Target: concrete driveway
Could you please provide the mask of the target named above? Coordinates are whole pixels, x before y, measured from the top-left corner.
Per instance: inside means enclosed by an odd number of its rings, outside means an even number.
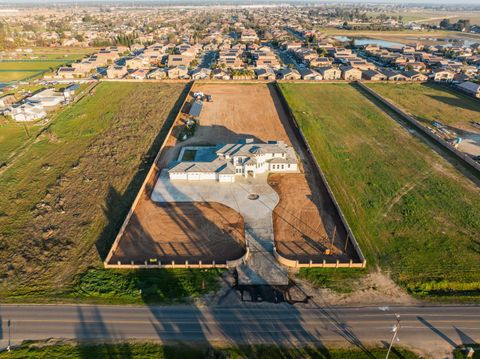
[[[170,181],[167,170],[163,170],[156,184],[151,196],[152,201],[157,202],[217,202],[225,205],[235,210],[243,216],[245,223],[245,237],[250,254],[246,265],[237,268],[239,276],[239,284],[250,285],[288,285],[287,273],[278,263],[273,256],[274,235],[273,230],[272,212],[279,201],[278,194],[267,184],[267,175],[258,175],[254,178],[244,178],[237,175],[235,183],[222,183],[212,180],[193,181],[181,180]],[[252,194],[258,195],[258,199],[253,200],[248,197]]]

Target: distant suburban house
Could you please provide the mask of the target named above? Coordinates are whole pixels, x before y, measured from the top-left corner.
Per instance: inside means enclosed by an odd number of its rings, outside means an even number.
[[[439,68],[441,69],[434,69],[431,75],[432,79],[436,82],[452,82],[454,78],[455,73],[451,71],[443,69]]]
[[[428,76],[422,73],[415,71],[403,71],[402,74],[408,79],[406,80],[415,81],[423,82],[428,81]]]
[[[226,71],[222,69],[218,68],[212,71],[212,77],[213,79],[228,80],[231,78],[230,74]]]
[[[127,66],[111,65],[106,70],[108,80],[109,79],[120,79],[126,76],[128,72]]]
[[[150,79],[159,80],[164,79],[167,77],[167,73],[165,69],[161,68],[155,68],[147,74],[147,78]]]
[[[274,70],[270,68],[259,68],[261,69],[256,69],[255,72],[257,79],[262,80],[275,80],[276,76]]]
[[[179,67],[172,68],[168,70],[168,77],[171,79],[188,79],[189,77],[188,72],[188,68],[185,66],[177,66]]]
[[[73,79],[87,76],[89,72],[88,70],[78,67],[61,67],[57,69],[55,77],[57,78],[64,79]]]
[[[169,67],[181,66],[185,66],[188,67],[192,61],[193,57],[189,55],[175,54],[174,55],[170,55],[168,56],[168,60],[167,62]]]
[[[301,76],[298,70],[289,68],[285,68],[278,71],[278,76],[280,79],[287,80],[297,80],[301,79]]]
[[[322,80],[323,78],[321,74],[314,70],[307,68],[303,68],[299,70],[299,71],[303,80]]]
[[[456,85],[460,90],[473,96],[477,98],[480,98],[480,84],[471,82],[470,81],[466,81],[466,82]]]
[[[360,81],[362,78],[362,72],[360,69],[349,66],[343,66],[339,68],[342,72],[342,79],[346,80],[347,81]]]
[[[326,57],[317,57],[309,61],[309,66],[313,68],[322,67],[327,67],[331,65],[331,59]]]
[[[333,67],[329,66],[331,67],[322,67],[317,69],[318,71],[322,76],[324,80],[337,80],[341,79],[342,72],[339,68]]]
[[[208,68],[198,68],[191,71],[190,76],[193,80],[198,80],[211,78],[210,77],[212,70]]]
[[[406,81],[407,79],[408,78],[398,71],[397,71],[390,69],[384,69],[379,71],[388,78],[387,79],[387,80],[392,81]]]
[[[148,74],[150,70],[148,69],[137,69],[127,75],[127,77],[132,79],[141,80],[146,79],[147,75]]]
[[[220,144],[214,147],[207,148],[203,147],[202,151],[211,151],[211,155],[202,157],[209,158],[209,161],[176,161],[171,164],[168,172],[170,180],[216,180],[220,182],[235,182],[235,176],[254,177],[258,174],[269,173],[293,173],[298,172],[298,165],[296,156],[293,148],[287,145],[282,141],[273,141],[266,143],[254,143],[252,138],[245,141],[234,144]],[[190,150],[196,151],[197,148],[186,146],[181,151]],[[179,157],[182,158],[182,152]]]
[[[373,81],[383,81],[387,80],[387,76],[375,70],[367,70],[362,72],[362,78],[366,80]]]

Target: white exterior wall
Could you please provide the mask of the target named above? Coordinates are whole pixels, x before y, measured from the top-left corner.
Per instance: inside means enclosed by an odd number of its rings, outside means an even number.
[[[169,173],[169,175],[170,179],[175,180],[187,180],[187,173]]]
[[[200,175],[200,179],[203,180],[216,180],[217,178],[217,174],[214,172],[209,172],[207,173],[201,173]]]
[[[227,183],[231,183],[235,182],[235,175],[233,174],[219,174],[218,179],[219,182]]]

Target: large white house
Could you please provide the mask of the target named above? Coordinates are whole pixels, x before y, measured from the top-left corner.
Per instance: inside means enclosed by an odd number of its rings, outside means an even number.
[[[253,140],[248,139],[244,142],[233,144],[221,144],[214,147],[203,147],[201,152],[205,153],[211,150],[211,156],[195,156],[194,161],[182,161],[184,151],[198,151],[200,147],[184,147],[180,155],[180,160],[173,163],[168,171],[170,180],[216,180],[220,182],[235,182],[235,176],[254,177],[258,174],[265,173],[279,173],[298,172],[298,165],[296,156],[294,150],[282,141],[271,141],[267,143],[253,143]]]

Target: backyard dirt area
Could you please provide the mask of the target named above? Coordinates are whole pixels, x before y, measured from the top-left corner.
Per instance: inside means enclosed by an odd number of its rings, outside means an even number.
[[[273,213],[273,219],[277,251],[283,256],[289,259],[298,260],[302,263],[306,263],[310,260],[316,262],[325,259],[327,263],[338,260],[345,262],[356,257],[355,252],[350,244],[345,251],[345,234],[340,225],[335,231],[335,239],[332,244],[331,239],[334,234],[335,222],[331,215],[331,203],[325,199],[327,194],[322,192],[316,183],[312,174],[299,173],[301,174],[270,174],[269,183],[279,195],[280,201]],[[331,254],[324,254],[326,249],[331,250]]]
[[[241,257],[244,252],[244,224],[242,216],[232,209],[219,203],[156,203],[150,200],[145,200],[140,202],[128,224],[120,245],[109,263],[115,264],[118,260],[125,264],[133,261],[138,264],[151,259],[160,259],[162,263],[169,264],[173,261],[183,264],[187,260],[192,264],[197,264],[200,260],[205,264],[214,261],[218,264]]]
[[[330,200],[317,181],[293,132],[274,88],[265,84],[236,84],[196,83],[190,92],[202,92],[212,96],[213,102],[204,102],[197,129],[193,137],[181,142],[176,139],[186,120],[180,118],[175,124],[157,163],[157,171],[135,211],[115,254],[110,263],[115,264],[121,258],[138,260],[142,263],[155,255],[161,261],[193,259],[214,260],[218,263],[222,260],[239,258],[245,249],[244,232],[232,230],[243,228],[243,222],[225,207],[218,213],[218,204],[174,203],[169,205],[154,203],[150,196],[161,169],[177,158],[182,147],[196,145],[214,145],[220,143],[234,143],[247,138],[252,138],[256,141],[281,140],[293,146],[301,159],[302,173],[275,176],[275,189],[282,199],[274,214],[274,236],[279,253],[291,259],[320,261],[347,257],[342,254],[344,236],[337,230],[338,241],[332,255],[325,257],[322,250],[329,245],[329,237],[333,234],[335,213]],[[215,239],[205,235],[202,225],[208,227]],[[187,113],[192,96],[181,112]],[[219,213],[225,214],[223,219]]]

